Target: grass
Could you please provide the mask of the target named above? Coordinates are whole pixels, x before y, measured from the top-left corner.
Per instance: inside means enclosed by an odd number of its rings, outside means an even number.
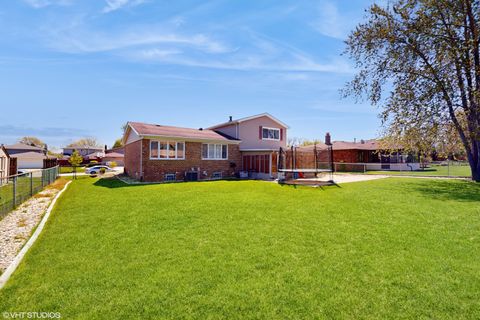
[[[367,171],[366,174],[377,174],[400,175],[423,176],[442,176],[449,177],[447,176],[454,177],[471,177],[471,168],[467,165],[456,165],[448,167],[449,166],[435,165],[430,165],[429,167],[423,170],[413,171]]]
[[[60,168],[60,173],[72,173],[73,171],[73,167],[65,166],[61,167]],[[85,167],[77,167],[76,170],[77,173],[83,173],[85,171]]]
[[[42,311],[61,312],[62,318],[95,319],[161,319],[165,318],[226,319],[348,318],[353,319],[415,318],[433,319],[478,319],[480,315],[480,185],[465,181],[456,181],[392,178],[319,189],[283,186],[268,182],[236,181],[129,186],[118,181],[85,177],[74,181],[60,199],[43,233],[0,294],[0,311]]]

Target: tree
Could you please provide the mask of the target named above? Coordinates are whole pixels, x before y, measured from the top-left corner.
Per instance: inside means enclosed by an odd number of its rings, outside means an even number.
[[[44,148],[46,145],[43,141],[36,137],[30,136],[26,136],[21,138],[17,141],[20,143],[32,146],[36,146],[42,148]]]
[[[83,157],[75,150],[71,156],[70,157],[68,161],[71,165],[73,168],[73,176],[75,180],[76,178],[76,171],[77,167],[79,167],[83,161]]]
[[[437,129],[443,127],[453,127],[464,148],[471,168],[473,180],[480,182],[480,0],[393,0],[385,7],[374,4],[367,11],[367,20],[357,26],[346,41],[346,53],[355,61],[358,72],[343,90],[344,95],[352,95],[358,98],[365,97],[373,104],[382,107],[381,119],[390,136],[400,137],[405,136],[419,142],[427,136],[435,134]],[[384,91],[391,91],[386,97]]]
[[[122,138],[120,138],[116,140],[115,141],[112,147],[112,148],[116,148],[121,147],[123,146],[123,142]]]
[[[87,148],[90,147],[100,147],[100,145],[97,139],[92,137],[87,137],[78,140],[68,145],[68,147],[78,146]]]

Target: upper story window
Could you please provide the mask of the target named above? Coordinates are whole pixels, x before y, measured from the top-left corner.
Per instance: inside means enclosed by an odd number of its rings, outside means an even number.
[[[228,159],[228,145],[224,144],[203,144],[202,147],[202,159],[209,160],[224,160]]]
[[[280,139],[280,129],[276,128],[272,128],[264,127],[262,129],[262,140],[275,140],[279,141]]]
[[[170,160],[181,160],[185,159],[185,142],[155,141],[151,140],[150,143],[150,159]]]

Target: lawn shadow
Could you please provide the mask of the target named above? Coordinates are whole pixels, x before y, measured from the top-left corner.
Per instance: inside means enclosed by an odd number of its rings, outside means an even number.
[[[418,191],[433,199],[446,200],[453,200],[473,202],[480,202],[480,183],[476,183],[471,181],[457,181],[453,182],[449,180],[443,179],[437,179],[439,180],[431,179],[427,179],[428,183],[424,183],[413,186],[414,190]]]

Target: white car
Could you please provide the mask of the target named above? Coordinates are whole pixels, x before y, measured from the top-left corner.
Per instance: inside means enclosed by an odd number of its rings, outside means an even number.
[[[98,165],[88,168],[86,168],[85,173],[88,174],[92,175],[99,174],[101,169],[104,168],[105,170],[105,172],[113,171],[115,170],[109,167],[110,166],[102,165]]]

